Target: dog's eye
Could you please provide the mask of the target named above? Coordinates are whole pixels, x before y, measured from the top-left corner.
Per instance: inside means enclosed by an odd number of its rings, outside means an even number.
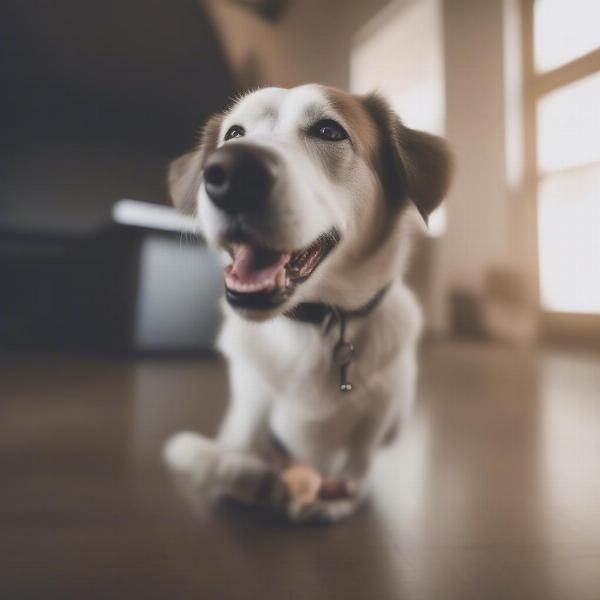
[[[310,134],[325,140],[332,141],[341,141],[349,137],[345,129],[337,122],[331,119],[324,119],[319,121],[311,127]]]
[[[243,127],[238,125],[232,125],[228,130],[225,136],[225,141],[229,140],[229,139],[242,137],[245,135],[245,131]]]

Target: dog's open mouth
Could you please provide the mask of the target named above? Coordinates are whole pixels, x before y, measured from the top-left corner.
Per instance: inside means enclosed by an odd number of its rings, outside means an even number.
[[[229,249],[234,263],[225,268],[225,276],[226,298],[231,305],[241,308],[250,308],[267,309],[275,307],[286,301],[293,293],[297,285],[307,280],[339,241],[339,235],[333,230],[321,235],[310,245],[297,251],[287,252],[280,252],[247,242],[231,244]]]

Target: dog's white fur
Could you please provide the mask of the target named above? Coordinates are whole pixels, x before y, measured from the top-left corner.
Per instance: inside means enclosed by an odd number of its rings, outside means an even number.
[[[352,121],[352,111],[340,110],[328,90],[314,84],[288,90],[270,87],[244,96],[220,120],[216,145],[241,143],[266,148],[278,157],[280,164],[269,223],[252,230],[259,243],[276,248],[297,249],[308,245],[321,234],[335,227],[342,237],[340,243],[305,283],[301,284],[289,302],[277,310],[240,313],[224,303],[225,318],[218,345],[230,365],[231,401],[216,441],[190,433],[177,434],[168,443],[164,453],[172,469],[193,485],[194,493],[208,497],[230,496],[253,503],[256,490],[271,478],[267,503],[281,504],[293,519],[335,520],[350,514],[363,496],[371,457],[408,413],[414,401],[417,371],[416,348],[421,329],[421,316],[416,301],[402,281],[417,212],[409,207],[400,210],[392,208],[381,183],[383,178],[359,146],[361,134],[379,140],[381,133],[367,118],[361,125]],[[327,332],[317,326],[292,320],[281,314],[300,301],[322,302],[351,310],[366,303],[385,285],[392,284],[378,307],[365,317],[349,320],[347,335],[358,351],[349,371],[354,390],[345,394],[337,389],[338,369],[332,362],[332,349],[338,337],[335,326]],[[297,461],[315,466],[327,478],[352,481],[357,493],[332,500],[318,500],[308,506],[298,507],[287,495],[263,451],[272,433]],[[229,217],[211,202],[200,178],[193,196],[202,231],[210,245],[221,250]],[[336,119],[350,134],[351,142],[329,143],[309,140],[303,132],[321,118]],[[224,133],[234,124],[244,125],[246,136],[223,142]],[[335,164],[335,174],[327,170],[329,164]],[[199,169],[199,148],[194,168]]]

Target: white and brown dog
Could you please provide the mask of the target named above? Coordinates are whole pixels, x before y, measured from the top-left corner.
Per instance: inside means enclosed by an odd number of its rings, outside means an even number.
[[[197,149],[172,163],[168,178],[174,203],[181,211],[197,216],[206,241],[225,256],[225,318],[218,345],[229,361],[232,399],[216,441],[191,433],[176,434],[165,446],[166,461],[198,497],[212,498],[229,496],[248,503],[274,506],[296,520],[336,520],[351,513],[364,495],[365,482],[373,453],[391,438],[413,402],[417,369],[416,347],[421,327],[420,311],[411,292],[402,283],[416,211],[425,219],[443,198],[450,180],[449,150],[441,139],[406,127],[378,94],[358,96],[314,84],[291,89],[267,88],[247,94],[226,111],[209,119]],[[293,491],[282,474],[291,463],[309,465],[320,474],[317,492],[308,498]]]

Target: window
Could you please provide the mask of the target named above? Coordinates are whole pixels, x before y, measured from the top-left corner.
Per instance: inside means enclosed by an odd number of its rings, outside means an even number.
[[[538,72],[547,71],[561,66],[600,47],[600,2],[596,0],[536,0],[534,7],[534,49],[535,67]]]
[[[533,66],[528,83],[534,131],[533,137],[536,177],[538,258],[541,310],[552,313],[600,314],[600,164],[600,25],[600,2],[584,0],[522,0],[531,11],[531,30],[524,33],[533,37],[531,62]]]
[[[562,169],[600,162],[600,72],[562,87],[541,97],[538,102],[537,110],[538,150],[538,170],[542,174]]]

